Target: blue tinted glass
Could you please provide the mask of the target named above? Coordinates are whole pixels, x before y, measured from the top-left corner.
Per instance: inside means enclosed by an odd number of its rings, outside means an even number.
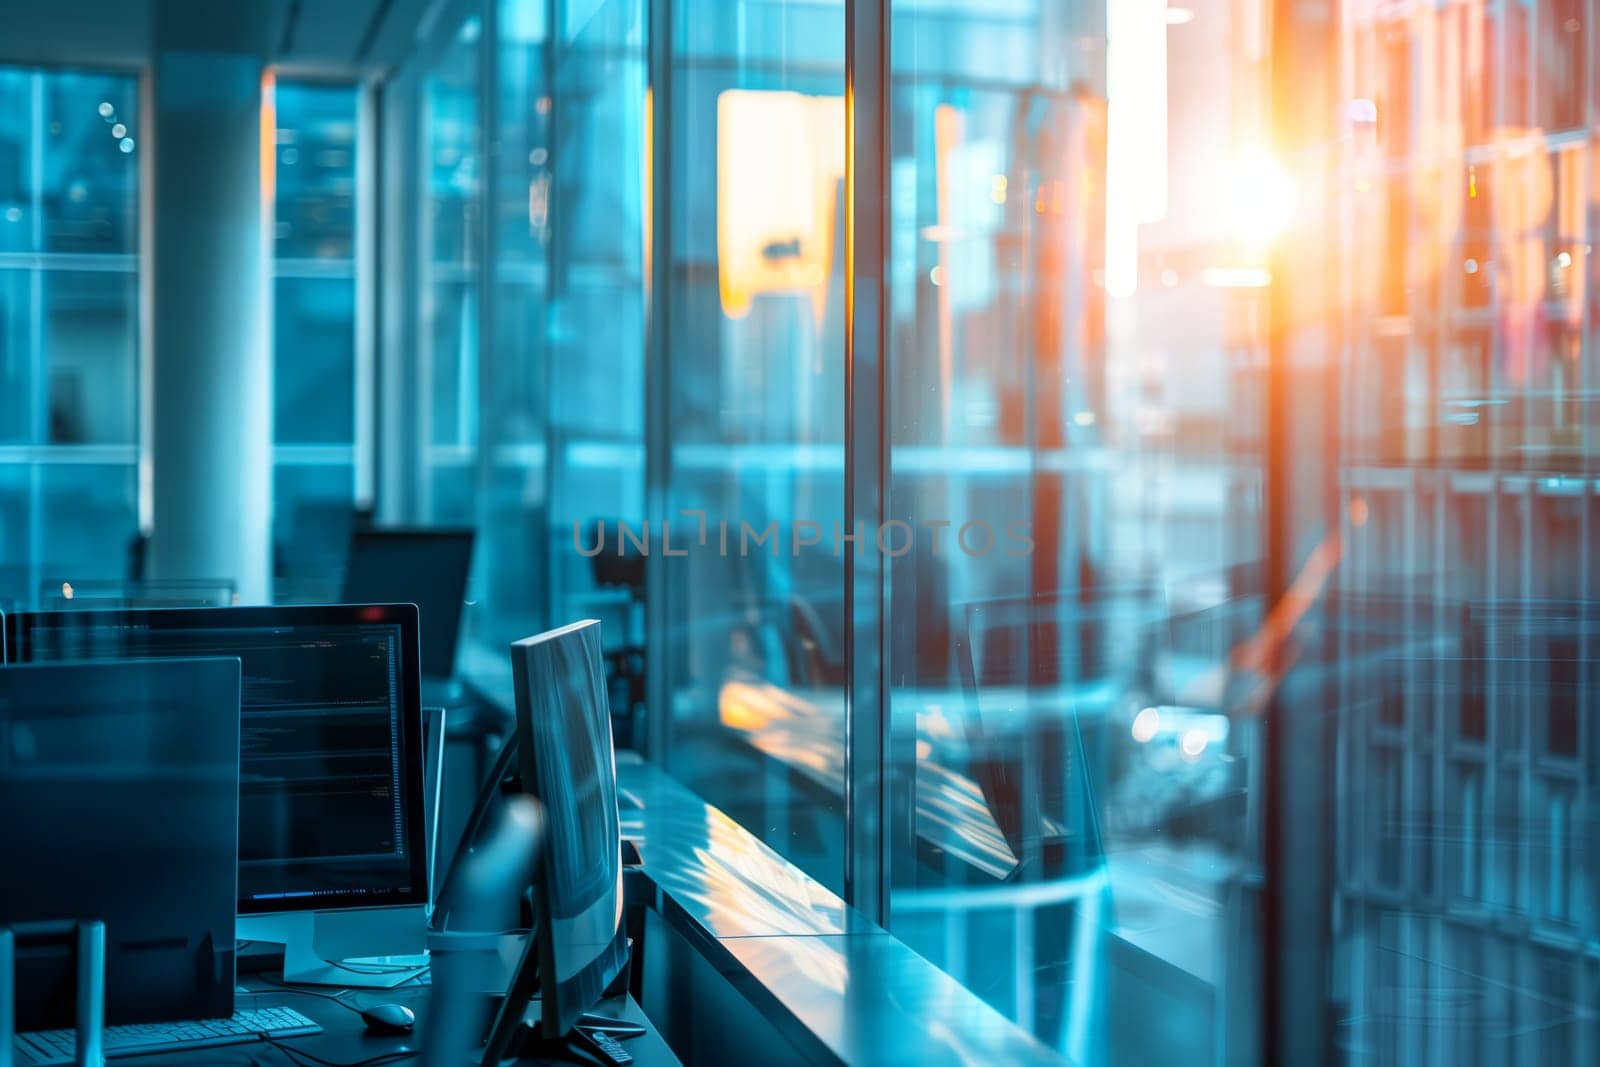
[[[134,444],[136,416],[137,281],[129,262],[106,269],[0,269],[0,427],[0,442],[67,445],[84,444]]]
[[[330,603],[338,601],[352,526],[353,467],[348,457],[327,457],[324,462],[286,460],[281,454],[274,466],[274,599],[280,603]]]
[[[336,599],[353,514],[356,362],[355,203],[357,91],[353,86],[278,82],[274,89],[275,116],[274,363],[274,546],[275,596],[282,602]]]
[[[36,413],[42,406],[34,385],[37,375],[37,353],[32,342],[32,323],[37,272],[26,269],[0,269],[0,443],[33,443],[38,432]]]
[[[32,604],[44,576],[68,573],[122,579],[136,522],[135,446],[137,438],[138,307],[137,220],[138,158],[137,78],[70,71],[0,68],[0,445],[29,446],[26,450],[0,455],[0,607]]]
[[[276,205],[275,256],[282,258],[350,259],[353,255],[356,152],[355,148],[357,92],[353,87],[308,85],[279,81],[275,89],[276,120]]]
[[[44,231],[38,247],[53,252],[94,253],[131,253],[138,248],[137,203],[138,158],[137,80],[131,77],[59,73],[40,74],[34,106],[41,148],[39,193]]]
[[[130,547],[137,530],[137,491],[136,468],[130,456],[129,462],[114,464],[86,463],[48,463],[40,464],[37,495],[32,502],[40,521],[37,559],[42,581],[60,578],[125,579]]]
[[[275,394],[275,439],[280,444],[351,444],[354,436],[354,406],[355,284],[352,277],[307,276],[286,278],[281,260],[275,287]]]
[[[423,95],[422,217],[417,220],[423,239],[422,319],[419,374],[426,386],[418,435],[425,447],[422,518],[437,523],[471,522],[475,499],[472,476],[479,408],[479,288],[482,268],[480,139],[477,87],[481,69],[481,22],[474,16],[464,21],[426,73]]]
[[[29,562],[32,555],[30,519],[33,514],[31,482],[33,473],[28,467],[18,464],[0,464],[0,611],[12,612],[27,607],[32,603],[36,584]]]
[[[672,473],[668,510],[674,541],[692,538],[688,556],[671,567],[669,608],[688,653],[672,677],[673,743],[687,749],[700,738],[718,737],[715,752],[676,764],[689,785],[835,892],[844,880],[844,556],[832,538],[843,525],[845,474],[843,207],[845,7],[708,0],[676,6],[671,215],[674,221],[668,435]],[[704,510],[709,528],[702,543],[696,518],[682,510]]]
[[[43,349],[49,443],[55,444],[135,444],[136,438],[137,389],[135,352],[137,348],[137,278],[129,262],[107,270],[50,270],[39,272],[43,312]]]
[[[27,251],[35,248],[37,241],[36,229],[40,214],[33,167],[34,89],[37,79],[33,73],[12,68],[0,68],[0,252]]]

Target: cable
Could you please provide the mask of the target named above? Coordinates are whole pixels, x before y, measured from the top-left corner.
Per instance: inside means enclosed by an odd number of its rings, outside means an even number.
[[[381,1065],[398,1062],[419,1056],[419,1050],[399,1050],[374,1056],[363,1060],[340,1062],[326,1059],[304,1050],[285,1043],[281,1040],[264,1034],[262,1040],[299,1062],[308,1061],[321,1067],[377,1067]]]
[[[380,976],[412,972],[419,973],[428,970],[429,964],[413,965],[351,965],[344,962],[332,960],[323,960],[325,964],[336,969],[350,974],[370,976]]]
[[[351,1012],[358,1015],[362,1014],[362,1009],[343,1000],[342,997],[353,991],[346,989],[334,994],[299,988],[261,976],[262,980],[273,986],[274,990],[266,991],[247,990],[245,995],[261,996],[274,995],[279,992],[295,995],[307,996],[331,1001]]]

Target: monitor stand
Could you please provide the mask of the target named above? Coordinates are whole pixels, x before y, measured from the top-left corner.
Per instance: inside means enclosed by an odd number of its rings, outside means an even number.
[[[286,983],[381,989],[395,988],[418,977],[428,967],[425,936],[426,918],[422,906],[294,912],[239,916],[236,935],[239,940],[281,943],[285,947],[283,978]],[[395,955],[414,950],[416,955]]]
[[[565,1062],[609,1064],[615,1062],[605,1046],[606,1039],[619,1042],[642,1036],[648,1031],[646,1027],[626,1020],[585,1013],[566,1036],[554,1039],[545,1038],[538,1022],[525,1026],[514,1052],[520,1058],[540,1058]]]

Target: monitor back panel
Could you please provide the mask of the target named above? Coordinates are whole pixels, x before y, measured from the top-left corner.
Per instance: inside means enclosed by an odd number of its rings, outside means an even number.
[[[459,629],[470,569],[474,536],[471,530],[362,530],[353,534],[342,600],[347,603],[415,603],[419,610],[422,674],[443,679],[453,675]]]
[[[71,1026],[75,984],[71,946],[28,936],[29,924],[98,919],[106,924],[106,1021],[113,1024],[227,1016],[233,1008],[238,823],[240,666],[237,659],[210,658],[0,667],[0,812],[8,813],[0,822],[0,922],[19,928],[17,951],[18,1028],[30,1030]]]
[[[545,806],[546,830],[538,933],[543,996],[542,1019],[547,1033],[565,1034],[580,1013],[591,1008],[622,967],[625,948],[621,936],[622,882],[620,832],[613,744],[598,621],[587,620],[514,643],[511,650],[516,687],[517,739],[523,785]]]

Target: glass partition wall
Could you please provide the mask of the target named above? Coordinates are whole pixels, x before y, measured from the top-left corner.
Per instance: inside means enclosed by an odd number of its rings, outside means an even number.
[[[672,4],[667,161],[654,172],[668,183],[655,236],[669,242],[656,299],[666,307],[665,418],[649,443],[667,450],[666,508],[654,515],[682,558],[660,558],[668,627],[662,646],[667,721],[657,728],[673,771],[701,795],[739,820],[822,883],[839,892],[843,884],[845,765],[844,620],[845,418],[845,197],[844,14],[842,6],[768,0],[680,2]]]
[[[1596,481],[1589,388],[1600,291],[1591,273],[1600,99],[1593,7],[1561,0],[1447,0],[1438,4],[964,0],[462,0],[446,5],[415,58],[382,84],[384,367],[378,514],[392,520],[474,523],[481,533],[469,615],[469,671],[498,664],[507,640],[582,616],[605,620],[619,735],[1073,1062],[1588,1062],[1600,1047],[1590,1003],[1597,986],[1593,683]]]

